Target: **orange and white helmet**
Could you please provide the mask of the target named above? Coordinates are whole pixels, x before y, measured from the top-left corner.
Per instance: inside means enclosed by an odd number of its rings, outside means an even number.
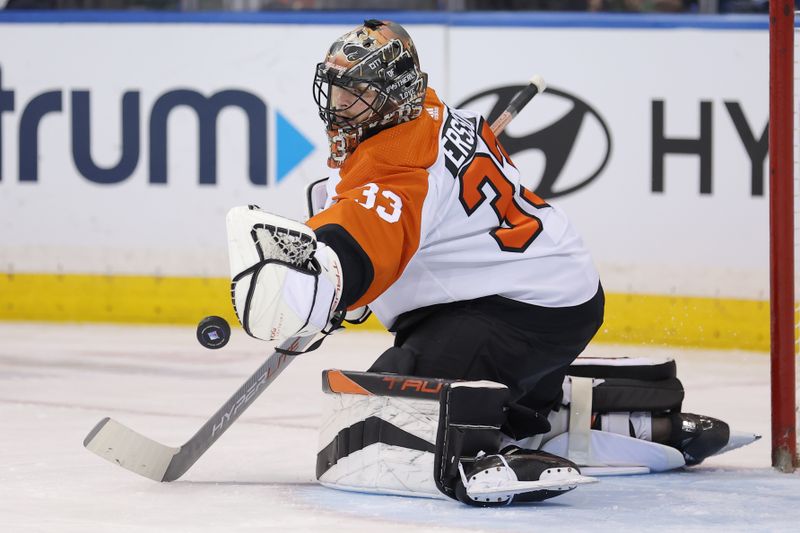
[[[317,64],[313,89],[314,98],[328,132],[330,147],[329,166],[339,167],[361,141],[388,127],[415,119],[422,111],[428,76],[420,70],[418,55],[411,38],[401,25],[388,21],[366,20],[364,24],[338,38],[330,47],[323,62]]]

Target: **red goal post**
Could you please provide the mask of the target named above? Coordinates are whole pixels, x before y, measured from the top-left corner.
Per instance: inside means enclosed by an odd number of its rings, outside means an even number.
[[[798,121],[798,109],[794,91],[795,66],[794,61],[795,34],[794,25],[795,14],[793,0],[770,0],[770,82],[769,127],[770,241],[770,292],[772,465],[781,471],[792,472],[797,466],[796,402],[795,385],[796,332],[795,281],[795,180],[799,172],[796,165],[796,125]]]

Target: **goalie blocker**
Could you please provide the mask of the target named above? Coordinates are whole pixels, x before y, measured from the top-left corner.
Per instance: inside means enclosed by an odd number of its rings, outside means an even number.
[[[328,370],[323,372],[323,386],[327,399],[321,428],[316,475],[321,484],[332,488],[374,493],[451,498],[473,505],[502,505],[517,501],[541,501],[595,480],[582,474],[601,475],[658,472],[698,463],[708,457],[753,442],[758,436],[745,433],[731,433],[725,423],[713,418],[679,412],[684,393],[672,360],[620,359],[577,359],[565,379],[563,404],[548,417],[552,427],[549,433],[514,442],[500,431],[505,418],[509,392],[505,386],[491,381],[457,381],[386,374]],[[670,445],[653,442],[653,428],[666,418],[674,425],[667,434]]]

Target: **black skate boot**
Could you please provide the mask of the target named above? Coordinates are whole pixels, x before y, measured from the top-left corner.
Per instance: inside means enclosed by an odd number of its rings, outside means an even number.
[[[677,449],[682,452],[687,466],[697,465],[710,456],[718,452],[728,443],[730,436],[729,426],[723,421],[703,415],[697,415],[689,413],[678,413],[668,416],[672,425],[669,440],[666,444]]]
[[[460,468],[461,476],[456,485],[456,496],[458,500],[469,505],[486,507],[506,505],[512,502],[535,502],[554,497],[574,489],[577,485],[597,481],[593,478],[582,476],[576,464],[564,458],[545,452],[522,449],[516,446],[508,446],[497,454],[480,456],[470,463],[466,463]]]

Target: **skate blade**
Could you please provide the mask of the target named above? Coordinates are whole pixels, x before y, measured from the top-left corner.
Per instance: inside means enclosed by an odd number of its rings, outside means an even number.
[[[578,485],[588,484],[597,482],[598,480],[591,477],[579,475],[572,475],[563,477],[559,479],[549,479],[533,481],[509,481],[504,483],[500,486],[496,483],[472,482],[467,489],[467,494],[475,500],[489,498],[493,499],[500,498],[508,498],[513,495],[525,493],[540,490],[559,490],[564,491],[573,489]]]
[[[726,445],[713,455],[718,455],[753,443],[761,438],[761,435],[745,432],[735,431],[731,430],[728,442]]]

